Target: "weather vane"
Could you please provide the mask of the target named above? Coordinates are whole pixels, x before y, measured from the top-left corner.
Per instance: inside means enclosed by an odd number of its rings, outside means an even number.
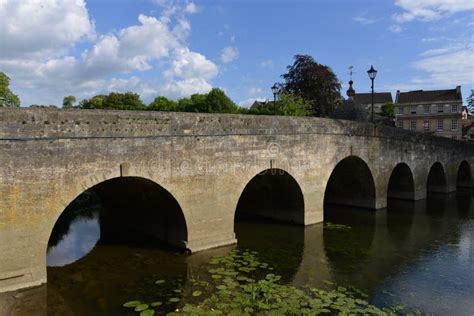
[[[352,65],[348,67],[349,71],[350,79],[352,82],[352,77],[354,73],[353,70],[354,67]]]

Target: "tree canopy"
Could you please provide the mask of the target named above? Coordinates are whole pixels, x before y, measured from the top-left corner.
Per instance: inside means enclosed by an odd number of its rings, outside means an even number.
[[[141,100],[139,95],[133,92],[129,92],[121,93],[113,92],[107,95],[99,95],[95,96],[90,99],[85,99],[80,102],[79,107],[86,109],[105,109],[128,110],[138,110],[145,109],[145,104]]]
[[[63,98],[63,108],[72,108],[75,102],[76,102],[76,98],[74,96],[70,95]]]
[[[285,81],[283,85],[285,91],[294,95],[302,98],[311,104],[310,115],[315,116],[329,116],[336,106],[342,101],[342,97],[340,93],[341,85],[333,71],[327,66],[317,63],[310,55],[296,55],[293,65],[287,67],[288,72],[281,76]]]
[[[20,100],[18,96],[11,91],[9,87],[10,79],[6,74],[0,71],[0,107],[19,107],[20,105]]]

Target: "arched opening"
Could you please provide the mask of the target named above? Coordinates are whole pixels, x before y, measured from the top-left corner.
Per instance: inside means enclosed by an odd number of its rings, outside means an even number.
[[[105,181],[96,185],[79,195],[62,213],[55,224],[48,242],[48,266],[59,266],[73,262],[90,252],[96,243],[109,244],[137,243],[152,247],[164,245],[185,248],[187,239],[187,230],[184,216],[176,199],[165,189],[152,181],[137,177],[121,177]]]
[[[354,156],[349,156],[338,163],[334,169],[329,179],[326,187],[324,201],[325,205],[329,204],[340,205],[353,206],[357,207],[375,209],[375,186],[371,171],[365,162],[361,158]]]
[[[395,199],[410,200],[414,200],[415,192],[415,187],[414,182],[413,175],[408,165],[404,163],[399,163],[393,170],[390,177],[388,185],[387,196],[389,198]]]
[[[472,180],[470,167],[468,162],[466,161],[462,161],[458,169],[457,176],[457,180],[456,184],[458,188],[471,188],[472,186]]]
[[[304,204],[303,195],[299,185],[293,177],[285,171],[280,169],[267,169],[254,177],[246,186],[238,201],[235,218],[238,220],[243,218],[258,217],[299,224],[304,224]]]
[[[446,193],[447,191],[447,183],[445,174],[443,166],[439,162],[435,162],[430,169],[428,176],[427,183],[427,193]]]
[[[281,272],[285,281],[290,281],[301,263],[304,245],[305,227],[289,224],[304,224],[304,203],[302,190],[296,180],[286,171],[279,169],[267,169],[251,179],[245,187],[238,201],[235,216],[235,232],[239,248],[258,251],[260,259],[264,262],[271,262],[275,269]]]

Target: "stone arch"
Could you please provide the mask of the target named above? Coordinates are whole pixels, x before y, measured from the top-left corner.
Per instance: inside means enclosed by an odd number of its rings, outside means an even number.
[[[293,176],[284,170],[273,168],[264,170],[252,178],[246,185],[239,198],[235,213],[235,220],[242,217],[255,216],[285,222],[304,224],[304,197],[300,186]]]
[[[342,160],[336,165],[331,174],[327,183],[324,196],[324,204],[331,204],[351,206],[374,209],[376,208],[376,188],[374,179],[371,170],[364,160],[357,156],[348,156]]]
[[[427,183],[426,188],[427,186],[427,193],[447,193],[447,179],[445,171],[443,165],[439,162],[435,162],[431,167],[428,174]]]
[[[387,189],[387,197],[389,198],[407,200],[415,200],[415,184],[413,174],[409,166],[405,163],[398,163],[393,170],[390,176]]]
[[[460,163],[460,164],[458,168],[456,182],[456,187],[461,188],[468,188],[472,187],[472,176],[470,167],[469,163],[465,160]]]
[[[138,242],[145,241],[157,244],[164,244],[182,248],[186,247],[188,235],[187,223],[183,212],[177,200],[172,194],[159,184],[147,178],[138,176],[128,176],[126,177],[112,177],[96,183],[81,190],[56,216],[49,231],[48,237],[50,240],[56,225],[60,222],[67,212],[68,206],[72,204],[85,192],[93,192],[99,196],[102,204],[100,212],[100,239],[108,242],[125,241]],[[127,231],[128,238],[124,238],[123,230]]]

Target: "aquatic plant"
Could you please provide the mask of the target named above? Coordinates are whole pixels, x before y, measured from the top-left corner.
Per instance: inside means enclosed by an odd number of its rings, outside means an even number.
[[[380,308],[369,303],[366,294],[354,288],[339,286],[329,282],[333,289],[325,290],[307,286],[300,288],[280,283],[281,276],[275,273],[268,263],[260,262],[255,251],[245,251],[233,250],[229,255],[225,256],[214,257],[209,261],[208,280],[197,280],[193,278],[189,279],[191,286],[185,291],[178,290],[183,295],[181,299],[174,297],[170,298],[165,304],[178,304],[168,315],[287,315],[302,315],[335,314],[393,315],[410,312],[400,305],[390,308]],[[129,301],[122,306],[129,308],[133,308],[138,312],[150,311],[145,315],[153,315],[157,308],[164,308],[163,304],[147,303],[136,301]],[[160,285],[165,282],[155,282]],[[146,305],[146,310],[142,308]]]

